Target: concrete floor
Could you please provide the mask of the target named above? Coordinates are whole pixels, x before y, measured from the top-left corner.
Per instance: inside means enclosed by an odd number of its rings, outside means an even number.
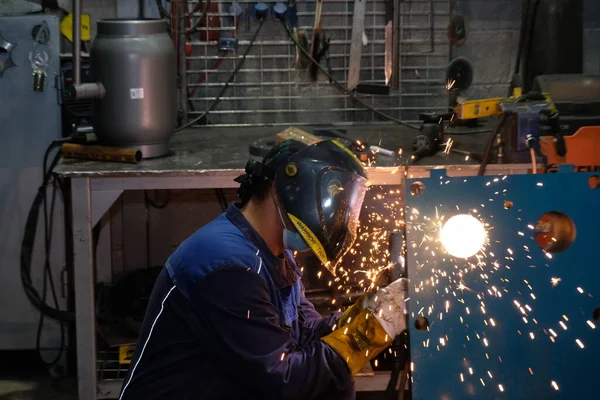
[[[53,379],[49,374],[47,369],[41,362],[38,355],[35,351],[0,351],[0,400],[76,400],[77,398],[75,378]]]
[[[76,389],[76,383],[74,379],[69,379],[58,381],[54,381],[49,377],[36,377],[32,378],[6,379],[0,378],[0,400],[77,400]],[[379,400],[383,398],[383,393],[359,393],[356,400]]]
[[[35,351],[0,351],[0,400],[77,400],[77,383],[74,377],[55,379],[51,377]],[[366,393],[357,393],[357,400],[380,400],[384,397],[382,392],[374,392]]]
[[[0,400],[77,400],[76,389],[75,379],[71,380],[54,381],[49,377],[36,377],[32,378],[6,379],[0,378]]]

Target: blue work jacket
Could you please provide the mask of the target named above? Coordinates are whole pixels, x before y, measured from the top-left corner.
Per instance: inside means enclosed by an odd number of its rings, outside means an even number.
[[[336,352],[319,339],[330,332],[339,315],[322,318],[305,297],[299,269],[289,254],[279,258],[272,254],[266,244],[241,213],[239,204],[232,204],[227,211],[186,239],[169,258],[153,289],[134,355],[120,395],[121,400],[254,399],[355,399],[352,379],[346,363]]]

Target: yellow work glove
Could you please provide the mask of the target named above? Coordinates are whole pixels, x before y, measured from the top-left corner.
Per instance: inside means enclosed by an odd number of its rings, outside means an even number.
[[[344,311],[338,320],[337,327],[340,328],[344,326],[353,320],[364,308],[364,302],[369,293],[367,292],[362,295],[355,303]]]
[[[357,316],[365,307],[365,301],[368,296],[372,296],[376,291],[375,289],[371,289],[363,294],[355,303],[344,311],[341,316],[338,320],[337,327],[340,328],[344,326]],[[382,274],[377,280],[377,284],[383,278],[386,276]]]
[[[370,360],[374,358],[390,344],[396,336],[406,329],[406,316],[407,282],[406,278],[400,278],[384,288],[365,296],[364,301],[359,301],[348,310],[355,309],[351,312],[356,316],[350,317],[350,321],[321,339],[338,353],[346,362],[353,376]]]

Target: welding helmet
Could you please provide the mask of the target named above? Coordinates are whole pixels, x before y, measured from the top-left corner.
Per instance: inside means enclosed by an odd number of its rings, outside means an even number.
[[[335,264],[350,248],[354,243],[359,222],[359,217],[368,184],[367,177],[362,165],[354,153],[337,140],[327,140],[293,151],[285,151],[286,148],[294,147],[292,142],[280,144],[265,157],[264,164],[267,168],[277,165],[273,170],[276,194],[283,211],[307,245],[330,272],[335,273]],[[281,153],[288,154],[282,157]]]

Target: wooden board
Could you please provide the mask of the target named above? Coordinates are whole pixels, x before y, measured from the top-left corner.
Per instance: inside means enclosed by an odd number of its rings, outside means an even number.
[[[324,140],[301,129],[292,126],[276,134],[275,139],[276,143],[280,143],[286,140],[294,140],[310,145],[317,143]]]
[[[365,24],[365,20],[366,0],[354,0],[354,6],[353,19],[349,65],[347,88],[350,90],[354,89],[360,81],[360,73],[362,49],[362,40]]]

